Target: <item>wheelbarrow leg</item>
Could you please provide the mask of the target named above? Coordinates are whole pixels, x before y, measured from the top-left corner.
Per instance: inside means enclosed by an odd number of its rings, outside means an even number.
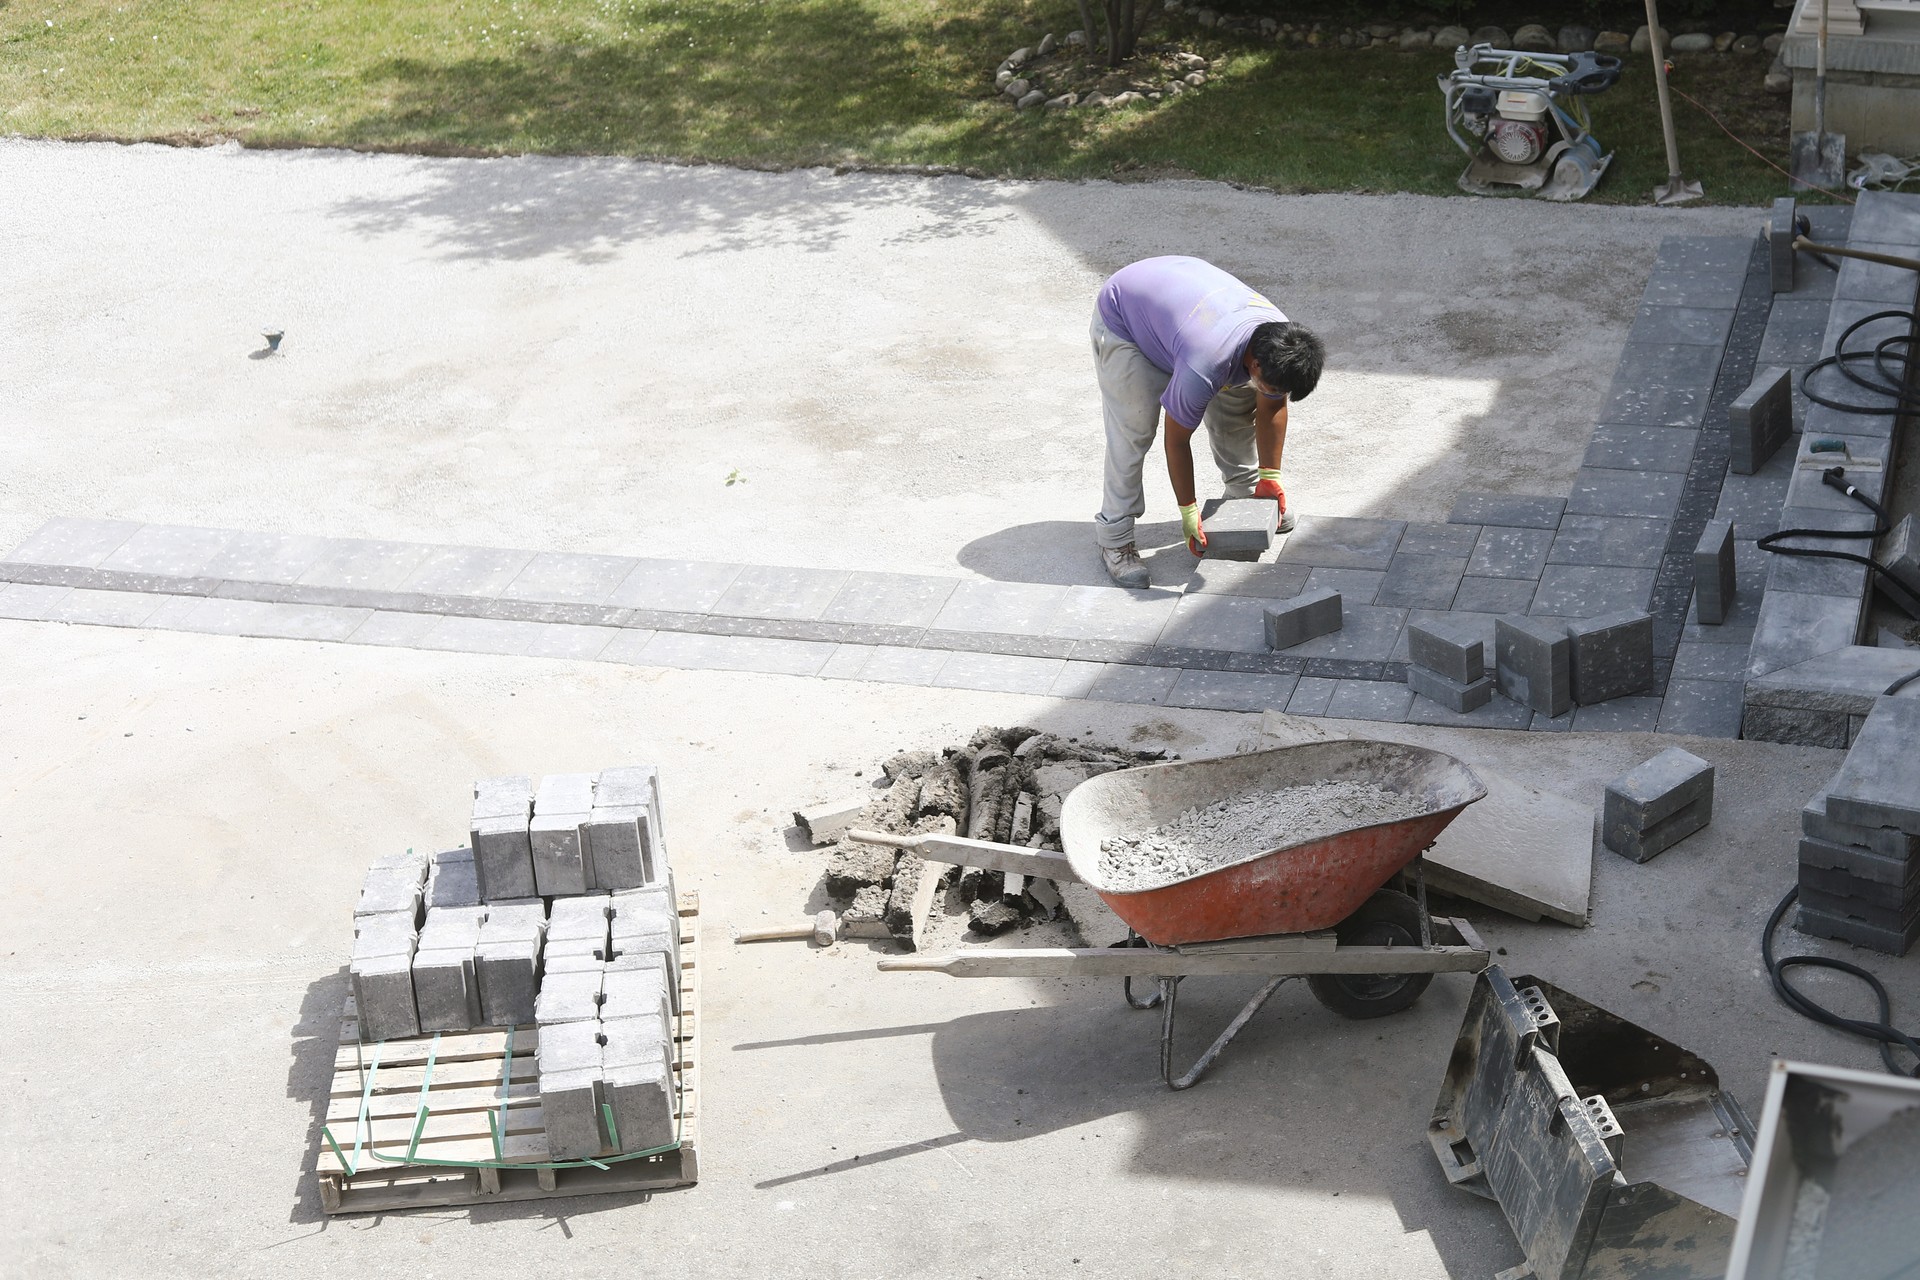
[[[1256,995],[1249,1000],[1209,1047],[1184,1074],[1176,1079],[1173,1075],[1173,1039],[1177,990],[1181,977],[1162,977],[1157,979],[1159,986],[1158,1001],[1162,1007],[1162,1018],[1160,1055],[1163,1080],[1175,1092],[1188,1089],[1198,1082],[1221,1053],[1283,983],[1293,975],[1284,975],[1270,979]]]

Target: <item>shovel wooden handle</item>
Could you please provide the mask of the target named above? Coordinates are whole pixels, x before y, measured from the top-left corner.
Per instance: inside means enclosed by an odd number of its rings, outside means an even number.
[[[858,842],[906,850],[930,860],[1069,883],[1082,883],[1081,878],[1074,873],[1067,858],[1060,854],[1023,847],[941,834],[899,835],[856,829],[848,832],[845,838]]]

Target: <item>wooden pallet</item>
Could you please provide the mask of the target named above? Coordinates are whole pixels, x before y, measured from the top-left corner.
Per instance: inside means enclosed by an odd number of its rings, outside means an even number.
[[[527,1026],[444,1033],[362,1045],[351,995],[343,1013],[326,1121],[339,1152],[323,1137],[315,1161],[323,1209],[331,1215],[672,1188],[697,1182],[699,970],[698,894],[680,893],[682,1012],[675,1034],[675,1065],[680,1079],[680,1148],[674,1152],[605,1165],[557,1169],[531,1167],[549,1162],[537,1083],[537,1027]],[[408,1153],[434,1160],[489,1161],[496,1159],[494,1130],[503,1123],[500,1158],[506,1167],[473,1168],[377,1160],[368,1148],[395,1159]],[[427,1118],[420,1125],[424,1083]],[[359,1125],[364,1098],[368,1123]]]

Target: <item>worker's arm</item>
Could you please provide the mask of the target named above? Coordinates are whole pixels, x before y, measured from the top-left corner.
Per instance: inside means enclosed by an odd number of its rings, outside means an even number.
[[[1257,393],[1254,420],[1259,476],[1255,491],[1256,497],[1281,498],[1282,492],[1279,481],[1288,419],[1288,401],[1284,397],[1276,399]]]
[[[1198,509],[1191,448],[1191,439],[1195,429],[1181,424],[1170,413],[1165,418],[1164,446],[1170,483],[1179,506],[1184,533],[1190,552],[1197,557],[1202,555],[1207,544]]]

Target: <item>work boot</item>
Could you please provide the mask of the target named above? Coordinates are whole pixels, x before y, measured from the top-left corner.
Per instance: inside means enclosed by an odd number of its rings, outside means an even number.
[[[1113,582],[1123,588],[1141,589],[1150,586],[1150,576],[1148,568],[1138,553],[1136,543],[1130,542],[1116,548],[1101,547],[1101,554],[1103,563]]]

